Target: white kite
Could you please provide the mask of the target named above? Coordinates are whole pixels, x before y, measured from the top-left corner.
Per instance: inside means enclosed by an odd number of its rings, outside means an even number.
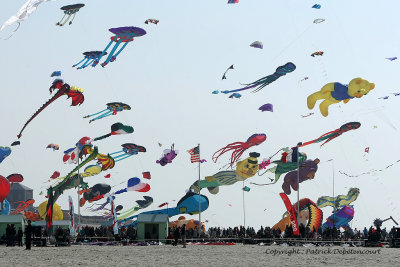
[[[25,20],[37,9],[38,5],[44,2],[55,1],[57,0],[27,0],[24,5],[20,8],[16,15],[12,16],[0,27],[1,32],[4,28],[17,22],[19,26],[13,31],[16,32],[20,26],[20,22]]]

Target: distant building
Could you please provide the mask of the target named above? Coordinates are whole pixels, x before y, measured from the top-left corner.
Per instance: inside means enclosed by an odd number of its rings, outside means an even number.
[[[33,189],[30,188],[19,183],[14,183],[11,187],[9,195],[6,198],[11,205],[11,212],[17,208],[20,203],[16,203],[16,202],[30,200],[28,199],[33,199]],[[32,205],[25,210],[30,211],[34,211],[34,209]]]

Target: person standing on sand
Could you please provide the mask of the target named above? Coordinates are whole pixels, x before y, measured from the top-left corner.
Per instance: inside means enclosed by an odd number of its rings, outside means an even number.
[[[31,248],[32,235],[32,231],[31,220],[28,220],[28,224],[25,231],[25,236],[26,250],[30,250]]]
[[[179,227],[175,227],[173,231],[174,241],[173,245],[176,246],[177,246],[179,239],[180,231]]]
[[[181,228],[181,236],[183,244],[183,248],[186,248],[186,224],[183,224]]]
[[[17,234],[17,238],[18,246],[21,247],[22,247],[22,244],[23,232],[21,227],[19,227]]]

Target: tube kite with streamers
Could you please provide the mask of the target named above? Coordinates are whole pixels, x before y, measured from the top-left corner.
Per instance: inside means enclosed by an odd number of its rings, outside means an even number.
[[[142,36],[146,34],[145,30],[141,28],[129,26],[130,27],[126,27],[112,28],[108,30],[115,35],[110,38],[111,40],[109,43],[97,59],[94,60],[92,67],[95,67],[100,61],[112,44],[115,43],[114,47],[112,49],[107,58],[100,66],[104,67],[110,62],[114,62],[119,54],[121,53],[128,43],[133,41],[134,37],[138,37]],[[117,49],[121,43],[124,43],[117,53],[116,51]]]
[[[128,105],[121,102],[114,102],[110,103],[107,103],[107,108],[99,112],[89,115],[82,117],[85,118],[89,118],[95,116],[97,116],[88,122],[90,123],[93,121],[107,117],[111,115],[116,115],[118,111],[119,112],[120,112],[124,110],[131,110],[131,107]]]
[[[59,26],[63,26],[69,21],[70,26],[75,18],[76,14],[81,8],[85,6],[84,4],[72,4],[74,5],[69,5],[61,7],[60,9],[64,11],[64,15],[62,19],[55,25]],[[72,14],[73,16],[71,20],[70,22],[69,20],[71,16]],[[63,22],[64,18],[68,15],[68,17]]]

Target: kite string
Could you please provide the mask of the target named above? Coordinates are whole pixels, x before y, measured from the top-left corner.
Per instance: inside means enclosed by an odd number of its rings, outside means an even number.
[[[368,172],[362,173],[358,175],[350,175],[345,172],[339,170],[339,173],[343,174],[349,177],[357,177],[368,174],[374,173],[380,171],[382,171],[391,167],[399,162],[400,162],[400,160],[397,160],[397,161],[389,165],[382,169],[374,170]]]

